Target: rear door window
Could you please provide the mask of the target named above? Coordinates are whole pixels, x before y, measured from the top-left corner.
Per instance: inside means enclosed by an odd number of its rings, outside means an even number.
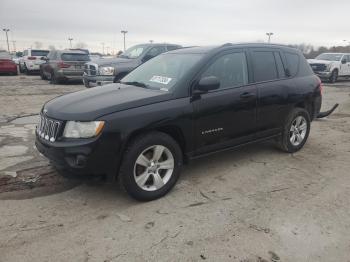
[[[252,55],[253,57],[253,67],[255,82],[259,82],[273,80],[278,79],[278,74],[275,60],[274,53],[273,51],[253,51]]]
[[[290,72],[291,76],[295,76],[297,74],[299,65],[299,55],[297,54],[292,53],[288,52],[285,52],[285,56],[288,64],[288,68]]]
[[[89,56],[86,54],[70,53],[64,53],[61,55],[61,59],[64,61],[89,61]]]

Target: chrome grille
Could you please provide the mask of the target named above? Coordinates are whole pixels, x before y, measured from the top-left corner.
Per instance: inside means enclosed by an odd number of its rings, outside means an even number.
[[[51,119],[41,114],[39,118],[39,122],[36,129],[37,134],[43,139],[44,139],[51,142],[55,142],[59,133],[60,129],[61,125],[62,127],[62,122],[60,121]]]
[[[325,64],[313,63],[314,64],[310,64],[310,65],[314,72],[325,71],[327,67]]]
[[[98,66],[95,64],[86,63],[84,66],[84,72],[89,76],[95,76],[97,74],[97,70]]]

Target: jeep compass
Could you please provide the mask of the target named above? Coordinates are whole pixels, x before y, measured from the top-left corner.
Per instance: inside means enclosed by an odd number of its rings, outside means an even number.
[[[290,153],[298,151],[304,146],[310,131],[310,122],[318,115],[321,104],[321,82],[312,70],[303,56],[298,50],[279,45],[263,44],[226,44],[218,47],[197,47],[180,49],[162,54],[141,65],[116,83],[77,92],[58,97],[49,101],[43,106],[36,132],[36,146],[41,153],[50,159],[52,164],[65,176],[108,175],[119,178],[121,184],[132,197],[143,201],[156,199],[166,194],[175,184],[179,177],[182,165],[192,159],[211,153],[234,148],[250,143],[274,138],[282,150]]]

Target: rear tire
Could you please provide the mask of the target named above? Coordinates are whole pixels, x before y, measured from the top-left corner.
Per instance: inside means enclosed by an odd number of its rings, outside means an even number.
[[[136,137],[127,147],[124,156],[119,175],[119,179],[124,188],[131,197],[140,201],[150,201],[161,197],[168,193],[174,186],[179,178],[183,162],[182,157],[182,152],[176,141],[171,137],[164,133],[158,132],[153,132]]]
[[[287,118],[284,125],[281,137],[278,140],[278,145],[280,149],[284,151],[289,153],[293,153],[299,150],[303,147],[306,142],[309,135],[310,129],[310,118],[309,114],[305,109],[301,108],[294,108]]]
[[[54,72],[51,73],[50,83],[56,85],[56,84],[60,84],[59,78],[58,80]]]
[[[331,75],[329,79],[330,84],[331,83],[335,83],[337,81],[338,77],[338,71],[337,70],[333,70]]]

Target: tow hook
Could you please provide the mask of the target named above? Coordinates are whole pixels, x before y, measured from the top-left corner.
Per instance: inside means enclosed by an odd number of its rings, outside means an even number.
[[[319,112],[319,115],[318,113],[317,118],[323,118],[329,116],[332,112],[333,114],[333,112],[339,105],[337,102],[330,110],[323,112]]]

